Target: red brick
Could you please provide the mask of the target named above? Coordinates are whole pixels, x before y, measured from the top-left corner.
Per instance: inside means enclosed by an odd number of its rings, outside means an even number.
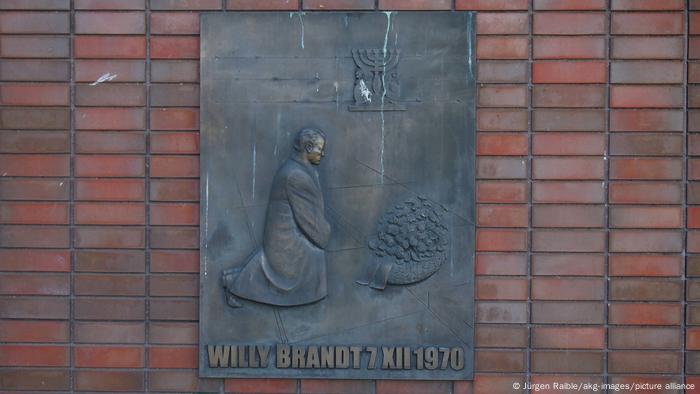
[[[455,6],[456,10],[467,10],[490,11],[517,10],[528,10],[528,0],[455,0]]]
[[[196,299],[190,300],[165,299],[159,298],[151,298],[149,305],[150,315],[152,320],[167,320],[174,321],[178,320],[183,321],[198,321],[198,303]],[[196,350],[194,358],[195,358],[194,362],[196,363]]]
[[[659,134],[633,134],[625,133],[617,134],[610,135],[610,146],[609,150],[612,155],[628,156],[678,156],[682,155],[684,142],[683,136],[679,135]]]
[[[171,275],[159,275],[150,277],[149,295],[166,297],[170,296],[175,297],[196,297],[199,293],[199,275]]]
[[[132,203],[77,203],[75,206],[75,223],[83,225],[87,224],[112,225],[134,225],[145,224],[145,208],[144,204]]]
[[[75,123],[76,129],[83,130],[141,130],[145,129],[145,113],[143,109],[139,108],[77,108],[75,111]]]
[[[0,294],[5,295],[41,295],[54,296],[69,295],[70,291],[70,280],[68,276],[64,274],[42,274],[32,273],[30,274],[4,274],[0,275]]]
[[[683,80],[683,64],[679,61],[615,61],[611,63],[611,83],[663,84],[680,84]]]
[[[503,351],[481,350],[477,350],[475,357],[475,370],[479,372],[525,372],[525,352],[518,350]],[[421,393],[420,390],[414,393]],[[449,391],[445,391],[447,394]]]
[[[145,0],[75,0],[75,8],[80,10],[83,9],[106,10],[141,10],[145,9]]]
[[[476,280],[475,299],[480,300],[527,300],[528,296],[528,284],[526,279],[502,279],[480,278]]]
[[[195,82],[199,81],[199,66],[198,61],[156,61],[151,62],[151,76],[153,82],[175,82],[179,83],[188,82]]]
[[[69,62],[65,60],[49,60],[44,59],[40,60],[0,60],[0,80],[7,81],[57,82],[64,81],[66,82],[70,80],[70,71]]]
[[[612,158],[610,165],[610,179],[648,180],[667,180],[680,179],[682,175],[682,161],[678,159],[644,158]]]
[[[663,1],[649,0],[612,0],[612,9],[615,10],[683,10],[684,8],[685,2],[681,0],[667,0]]]
[[[523,387],[525,383],[525,377],[522,375],[508,375],[476,374],[474,380],[474,393],[505,394],[512,393],[513,389],[512,387],[514,383],[518,383]]]
[[[151,58],[154,59],[199,59],[199,37],[178,37],[158,36],[152,38],[150,42]]]
[[[0,366],[9,366],[13,367],[28,366],[41,366],[52,367],[69,366],[68,346],[50,346],[6,345],[0,345]]]
[[[74,337],[75,342],[80,343],[115,343],[122,344],[133,343],[140,344],[145,341],[145,323],[141,322],[75,322]]]
[[[70,42],[68,37],[54,36],[13,36],[5,35],[0,38],[0,56],[7,58],[68,58],[70,55]]]
[[[524,348],[528,346],[528,331],[526,327],[518,326],[504,326],[477,324],[475,334],[475,340],[476,347],[481,348],[489,347],[494,348],[513,347]]]
[[[606,58],[606,44],[604,38],[600,37],[535,37],[533,44],[533,57],[536,59],[583,59]]]
[[[197,368],[198,362],[198,352],[196,347],[149,347],[149,368]]]
[[[680,301],[683,296],[683,283],[678,280],[650,278],[618,278],[610,281],[608,299],[612,300],[627,301]],[[688,293],[692,293],[691,289]],[[692,296],[687,297],[692,299]]]
[[[606,234],[602,231],[592,230],[537,230],[533,232],[532,240],[533,246],[533,251],[548,252],[603,252],[605,249]]]
[[[154,130],[197,130],[199,127],[199,113],[198,109],[170,108],[151,109],[151,128]]]
[[[152,322],[149,331],[149,342],[159,344],[198,344],[198,328],[197,323]]]
[[[682,226],[683,218],[682,209],[679,207],[612,207],[610,210],[610,227],[615,228],[677,228]]]
[[[199,34],[199,15],[195,13],[167,12],[155,12],[150,15],[151,31],[152,34]]]
[[[700,253],[700,232],[698,231],[689,231],[688,234],[687,246],[688,252],[693,253]]]
[[[49,369],[43,368],[31,369],[24,368],[20,369],[5,369],[0,372],[0,378],[3,382],[3,389],[8,390],[69,390],[70,386],[70,374],[68,369]],[[21,0],[26,3],[29,0]]]
[[[690,134],[688,137],[688,155],[693,156],[700,156],[700,134]]]
[[[116,76],[110,82],[141,82],[145,81],[145,62],[141,60],[75,60],[75,74],[76,82],[88,82],[92,83],[98,80],[102,76],[106,74],[110,76]]]
[[[100,298],[92,298],[82,297],[75,300],[75,305],[74,312],[76,320],[122,320],[143,321],[145,317],[145,307],[144,300],[109,298],[102,297]]]
[[[145,175],[145,164],[144,157],[140,156],[105,156],[91,155],[89,156],[77,156],[75,159],[75,175],[78,177],[141,177]]]
[[[477,34],[528,34],[528,27],[529,19],[527,13],[477,13]]]
[[[477,40],[477,52],[476,50],[477,59],[525,59],[528,57],[529,47],[529,43],[527,37],[479,37]]]
[[[476,322],[481,323],[523,323],[527,322],[527,304],[524,302],[477,302]]]
[[[605,107],[605,87],[594,85],[537,85],[533,87],[533,105],[536,107],[574,107],[578,108],[591,107]]]
[[[52,321],[9,320],[0,321],[0,341],[5,343],[10,342],[68,342],[69,336],[69,331],[68,322]]]
[[[0,299],[0,318],[7,319],[49,319],[53,320],[60,319],[64,320],[69,319],[70,310],[68,297],[39,298],[35,297],[6,297]]]
[[[528,142],[527,135],[522,134],[490,133],[480,133],[477,137],[477,155],[510,156],[514,155],[519,156],[527,155],[528,149]]]
[[[67,251],[19,250],[6,249],[0,251],[0,271],[55,272],[70,272],[70,253]]]
[[[610,185],[610,202],[620,204],[676,204],[682,202],[682,193],[680,185],[675,183],[648,182],[642,183],[634,183],[612,182]]]
[[[221,0],[151,0],[150,6],[152,10],[221,10],[222,7]]]
[[[199,133],[189,133],[179,132],[177,133],[152,133],[151,137],[150,152],[158,154],[194,154],[199,153]]]
[[[107,179],[93,180],[86,179],[75,181],[75,199],[87,201],[143,201],[145,197],[145,185],[143,180],[133,179]]]
[[[532,227],[547,227],[592,228],[605,226],[604,213],[603,206],[560,205],[534,205],[532,213]]]
[[[611,255],[609,262],[609,276],[680,276],[682,266],[680,256],[660,255]]]
[[[528,223],[528,216],[527,207],[523,205],[487,205],[481,204],[477,206],[477,225],[485,227],[527,227]]]
[[[141,12],[77,12],[75,15],[75,34],[145,34],[145,15]]]
[[[146,148],[145,135],[139,132],[135,133],[121,132],[110,133],[108,132],[77,132],[75,138],[75,149],[76,153],[145,153]]]
[[[600,182],[533,182],[533,202],[546,203],[603,203],[605,199],[604,185]]]
[[[535,300],[603,300],[605,284],[601,279],[586,279],[582,278],[578,279],[542,278],[536,278],[532,280],[531,298]]]
[[[5,129],[27,130],[27,129],[50,130],[64,130],[69,128],[70,120],[69,108],[28,108],[0,107],[0,128]]]
[[[525,275],[527,271],[526,267],[527,265],[526,257],[524,254],[510,253],[481,253],[476,255],[476,262],[475,271],[476,275]]]
[[[373,10],[375,7],[375,0],[303,0],[303,9],[310,10]]]
[[[74,39],[74,54],[76,58],[113,59],[143,59],[146,55],[146,42],[144,37],[114,36],[101,37],[99,36],[76,36]]]
[[[81,367],[92,368],[141,368],[144,364],[144,350],[140,347],[122,347],[112,346],[108,347],[104,346],[77,346],[75,349],[75,366],[81,368]]]
[[[603,349],[605,346],[605,329],[601,327],[534,327],[532,334],[532,347],[537,348],[572,349]]]
[[[479,109],[477,113],[477,131],[527,131],[528,119],[527,112],[524,110],[510,109]]]
[[[68,34],[70,31],[69,14],[65,12],[3,12],[0,16],[0,34]]]
[[[68,206],[64,203],[54,203],[10,202],[3,202],[0,206],[0,223],[5,224],[68,224]]]
[[[534,83],[606,83],[606,63],[598,61],[587,61],[569,62],[553,61],[551,62],[537,62],[533,63],[533,74],[532,78]]]
[[[450,10],[452,5],[450,0],[378,0],[378,8],[381,10]],[[231,2],[235,0],[227,0]]]
[[[603,352],[592,352],[552,351],[534,351],[531,357],[532,361],[531,367],[533,372],[568,373],[603,373]]]
[[[311,394],[338,394],[361,393],[374,391],[374,382],[369,380],[328,380],[302,379],[300,382],[301,392]]]
[[[664,373],[671,374],[680,372],[682,368],[682,360],[680,352],[670,352],[650,351],[646,352],[636,351],[615,351],[608,354],[608,368],[611,373]]]
[[[534,179],[565,180],[572,180],[577,179],[581,180],[596,179],[604,179],[605,164],[603,158],[550,158],[542,157],[533,159],[532,175]]]
[[[124,227],[80,227],[75,230],[75,246],[78,248],[103,248],[112,249],[116,248],[131,249],[142,249],[145,245],[145,232],[144,228]]]
[[[532,153],[535,155],[603,155],[605,150],[605,136],[601,133],[564,133],[549,132],[545,133],[535,133],[532,137]]]
[[[150,197],[152,201],[199,201],[199,184],[198,180],[181,179],[155,179],[150,182]]]
[[[683,233],[671,230],[615,230],[610,232],[610,243],[609,248],[611,252],[681,252],[683,248]]]
[[[143,391],[144,387],[143,383],[144,379],[144,373],[140,371],[100,371],[80,370],[75,372],[75,389],[81,391]]]
[[[577,253],[573,254],[560,253],[556,254],[550,253],[544,254],[536,254],[532,256],[532,274],[540,276],[558,276],[562,275],[571,276],[603,276],[605,272],[604,256],[597,254],[585,254]]]
[[[688,179],[693,180],[700,180],[700,160],[698,159],[689,159],[687,160],[688,166]]]
[[[105,83],[98,85],[80,85],[76,86],[75,97],[75,104],[78,106],[145,106],[145,101],[146,91],[145,86],[134,84],[124,84]]]
[[[70,149],[70,144],[68,132],[56,131],[45,132],[41,131],[2,131],[0,134],[0,153],[69,153]]]
[[[527,233],[523,231],[507,230],[492,230],[480,229],[477,233],[476,250],[481,252],[486,251],[523,251],[527,249]]]
[[[63,201],[68,200],[69,183],[59,179],[0,179],[0,200],[34,200]]]
[[[605,321],[604,312],[604,308],[605,304],[601,302],[566,302],[541,301],[532,303],[532,322],[546,324],[579,324],[586,325],[601,324]]]
[[[534,0],[534,9],[537,10],[602,10],[606,8],[606,2],[603,0]]]
[[[226,393],[247,394],[292,394],[297,393],[297,381],[293,379],[243,379],[238,378],[234,379],[224,379],[224,389]]]
[[[151,251],[151,272],[189,273],[199,273],[199,253],[196,251]]]
[[[395,393],[414,394],[452,394],[452,386],[451,382],[428,381],[414,381],[410,382],[398,380],[377,380],[377,394],[391,394]],[[363,387],[372,389],[371,381],[365,381]],[[315,393],[332,393],[329,391],[309,391]],[[304,387],[304,382],[314,382],[311,380],[302,380],[302,391]],[[342,391],[342,393],[348,392],[361,392],[359,391]],[[353,384],[356,388],[358,382]]]
[[[78,272],[90,272],[143,273],[145,270],[145,252],[136,250],[102,251],[88,250],[90,251],[81,250],[75,252],[75,259],[76,263],[75,270]]]
[[[606,29],[606,19],[604,13],[591,13],[555,12],[557,13],[547,12],[534,13],[533,24],[533,34],[565,35],[574,34],[604,34]]]
[[[199,204],[186,204],[182,203],[172,204],[167,204],[161,203],[151,205],[150,212],[150,223],[153,225],[195,225],[199,224]]]
[[[509,203],[526,202],[528,193],[527,187],[526,183],[514,181],[481,181],[477,183],[477,189],[476,193],[477,197],[477,202],[484,203]]]
[[[67,226],[60,227],[56,226],[40,226],[14,225],[12,226],[4,226],[0,227],[0,247],[49,248],[65,248],[69,247],[69,234]]]
[[[612,15],[611,30],[613,34],[646,35],[672,35],[683,34],[684,24],[682,13],[653,13],[649,12],[629,13],[624,13],[614,12]]]
[[[266,10],[270,11],[277,10],[297,10],[299,7],[299,0],[268,0],[264,2],[260,2],[255,0],[226,0],[226,8],[232,10]]]
[[[152,248],[157,249],[194,249],[199,248],[199,233],[198,228],[188,227],[152,227],[150,234],[150,239]]]
[[[687,212],[687,218],[688,222],[687,227],[695,229],[700,228],[700,207],[688,207]]]
[[[678,328],[646,327],[611,327],[609,330],[609,337],[610,347],[614,349],[660,349],[667,348],[671,349],[680,347],[681,332]]]
[[[0,5],[0,9],[5,10],[70,10],[70,5],[69,0],[4,0]]]
[[[152,84],[150,100],[152,106],[157,107],[199,107],[199,98],[200,94],[199,89],[199,85],[178,83],[179,84]]]
[[[528,81],[528,76],[529,74],[527,64],[526,62],[491,61],[482,61],[477,62],[477,79],[479,82],[496,83],[524,83]]]
[[[6,84],[0,85],[0,104],[8,106],[65,106],[69,104],[69,89],[67,85],[63,84],[33,84]]]
[[[691,85],[687,87],[688,91],[688,107],[691,108],[700,108],[700,86],[696,85]],[[694,119],[692,123],[696,122]]]
[[[186,156],[155,156],[151,158],[150,175],[153,177],[199,177],[199,161],[198,157]]]
[[[508,85],[481,85],[478,90],[478,104],[482,107],[526,107],[528,100],[528,94],[526,86]]]
[[[696,83],[700,82],[700,62],[688,62],[688,82],[692,83]]]
[[[614,108],[665,108],[682,107],[684,104],[684,92],[682,88],[678,86],[639,86],[625,85],[623,86],[615,86],[611,87],[611,91],[610,106]]]
[[[611,55],[613,59],[682,59],[684,55],[684,43],[682,37],[634,37],[613,37],[611,46],[612,50]]]
[[[693,12],[689,13],[689,24],[688,33],[694,35],[700,34],[700,14],[696,12]]]
[[[686,345],[688,349],[693,350],[700,350],[700,328],[689,328],[686,332]]]

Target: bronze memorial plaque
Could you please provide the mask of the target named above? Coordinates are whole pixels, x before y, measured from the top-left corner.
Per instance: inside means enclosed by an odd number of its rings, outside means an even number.
[[[199,366],[202,377],[251,377],[456,380],[473,378],[475,191],[475,57],[474,14],[465,12],[271,13],[203,13],[201,21],[201,265]]]

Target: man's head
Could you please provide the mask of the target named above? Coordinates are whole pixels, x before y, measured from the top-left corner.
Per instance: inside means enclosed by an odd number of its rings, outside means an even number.
[[[323,156],[325,155],[325,145],[326,137],[324,133],[320,130],[312,128],[304,128],[297,133],[294,144],[294,149],[307,159],[312,165],[319,165]]]

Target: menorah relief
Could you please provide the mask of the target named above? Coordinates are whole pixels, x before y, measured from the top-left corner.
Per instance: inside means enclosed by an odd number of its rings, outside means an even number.
[[[349,111],[406,111],[406,106],[399,103],[400,89],[398,66],[400,51],[396,49],[352,49],[352,56],[357,68],[355,75],[355,83],[353,92],[354,104],[349,106]]]

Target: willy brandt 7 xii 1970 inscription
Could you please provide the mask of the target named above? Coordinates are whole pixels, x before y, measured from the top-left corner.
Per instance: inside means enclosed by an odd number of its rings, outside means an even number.
[[[201,15],[201,243],[199,372],[202,377],[235,377],[456,380],[473,378],[475,98],[474,15],[466,12],[306,13],[240,13]]]

